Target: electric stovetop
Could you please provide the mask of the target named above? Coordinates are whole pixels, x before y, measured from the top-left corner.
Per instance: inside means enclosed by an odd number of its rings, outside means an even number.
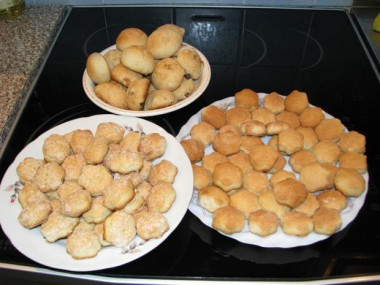
[[[356,281],[355,277],[366,276],[376,279],[380,274],[380,195],[379,190],[380,156],[379,122],[380,106],[380,95],[379,72],[369,57],[349,13],[343,10],[329,10],[192,7],[73,7],[34,88],[30,92],[30,96],[4,147],[0,165],[0,178],[21,149],[43,132],[63,122],[76,118],[105,113],[91,102],[84,93],[81,82],[87,56],[93,52],[102,50],[113,44],[119,32],[126,27],[138,27],[148,34],[164,23],[174,23],[185,28],[184,41],[198,48],[210,61],[212,73],[210,85],[202,96],[189,106],[169,114],[146,118],[162,127],[175,136],[190,117],[203,107],[217,100],[227,97],[244,88],[250,88],[258,92],[277,92],[285,95],[296,89],[307,92],[311,104],[319,106],[342,121],[348,129],[353,129],[366,135],[369,176],[369,190],[363,207],[354,221],[344,230],[323,241],[307,246],[288,249],[269,249],[243,244],[228,238],[207,227],[188,211],[180,225],[166,241],[150,253],[126,265],[110,269],[79,274],[49,269],[26,258],[13,247],[1,230],[0,235],[0,248],[1,278],[28,279],[28,283],[43,281],[50,283],[62,282],[62,278],[73,278],[70,282],[81,279],[80,283],[103,279],[120,281],[134,279],[136,283],[163,283],[175,280],[206,281],[256,281],[260,280],[281,281],[294,281],[333,280],[344,277],[345,282]],[[14,265],[20,270],[7,270]],[[56,275],[49,278],[44,272]]]

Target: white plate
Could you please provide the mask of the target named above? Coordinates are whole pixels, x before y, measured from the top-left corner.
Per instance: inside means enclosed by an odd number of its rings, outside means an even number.
[[[186,212],[191,198],[193,187],[193,181],[191,164],[183,149],[176,139],[159,126],[143,119],[113,115],[97,115],[73,120],[55,127],[44,133],[24,148],[15,159],[6,172],[1,182],[0,195],[0,220],[3,230],[15,247],[28,258],[47,266],[59,269],[75,271],[90,271],[113,267],[130,262],[146,254],[158,246],[168,237],[179,224]],[[55,243],[49,243],[45,240],[40,232],[40,227],[30,230],[23,228],[19,223],[17,218],[22,208],[17,200],[12,203],[11,196],[15,193],[9,186],[14,185],[18,178],[15,167],[26,157],[43,158],[42,147],[44,139],[53,134],[64,134],[77,129],[89,129],[95,133],[96,127],[103,122],[114,122],[126,127],[130,127],[134,130],[142,130],[146,133],[158,133],[166,138],[167,148],[163,157],[155,160],[154,164],[166,158],[177,166],[178,172],[173,185],[176,190],[176,199],[171,208],[165,215],[169,224],[169,230],[160,239],[153,239],[141,244],[142,240],[137,237],[130,245],[128,253],[122,253],[129,248],[104,247],[95,258],[81,260],[75,260],[66,252],[64,239]]]
[[[278,232],[272,235],[263,238],[250,232],[246,221],[246,224],[242,232],[229,235],[219,231],[221,234],[247,244],[257,245],[263,247],[272,248],[276,247],[281,248],[288,248],[309,245],[328,238],[330,236],[319,234],[313,232],[305,237],[298,237],[285,234],[279,226]],[[368,191],[368,172],[362,175],[366,182],[366,188],[363,194],[357,198],[347,198],[348,206],[340,213],[342,218],[342,226],[339,231],[345,228],[348,224],[354,220],[364,203],[366,195]],[[212,229],[212,214],[198,205],[197,198],[198,191],[194,190],[192,198],[188,209],[201,220],[206,225]],[[181,129],[177,136],[177,140],[180,141],[191,137],[190,134],[191,127],[201,121],[201,110],[188,120],[188,121]],[[234,97],[229,97],[222,100],[214,102],[212,104],[226,109],[235,106]],[[212,146],[208,146],[205,150],[205,155],[213,151]],[[259,93],[260,103],[261,107],[263,98],[267,94],[263,93]],[[266,145],[269,140],[269,135],[261,139]],[[293,171],[287,162],[287,164],[284,169],[289,171]],[[331,118],[333,117],[325,112],[325,118]]]
[[[154,116],[169,113],[175,111],[184,107],[188,105],[194,101],[203,94],[208,85],[210,81],[211,75],[211,69],[208,61],[206,57],[198,50],[194,47],[188,44],[183,43],[184,46],[190,47],[197,51],[203,63],[202,70],[200,78],[195,81],[195,89],[191,95],[185,99],[177,102],[176,104],[167,107],[154,110],[142,111],[125,110],[125,109],[118,108],[104,102],[104,101],[97,97],[94,91],[95,84],[89,77],[85,69],[82,80],[83,88],[89,99],[99,107],[112,113],[122,115],[141,117]],[[116,45],[114,45],[100,52],[103,55],[110,50],[116,49]]]

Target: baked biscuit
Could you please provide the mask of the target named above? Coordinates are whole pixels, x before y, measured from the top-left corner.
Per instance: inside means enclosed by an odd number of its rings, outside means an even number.
[[[100,224],[96,224],[94,228],[94,231],[98,237],[99,241],[101,245],[101,246],[105,247],[107,246],[111,246],[112,244],[105,240],[104,237],[104,223],[98,223]]]
[[[106,138],[102,136],[98,137],[94,137],[89,143],[83,155],[85,159],[85,161],[89,164],[98,164],[102,163],[109,149],[109,147],[108,142]]]
[[[201,114],[201,120],[206,122],[214,126],[217,130],[226,125],[226,116],[222,109],[218,107],[213,105],[210,105],[202,109]]]
[[[295,208],[303,202],[304,202],[307,197],[308,193],[304,185],[300,182],[296,180],[291,178],[287,178],[273,185],[273,189],[276,200],[279,204],[285,205],[291,208]]]
[[[227,155],[231,155],[239,152],[240,150],[240,146],[242,142],[242,137],[231,132],[226,132],[224,133],[217,133],[215,137],[214,138],[213,146],[214,150],[222,154]]]
[[[79,190],[70,194],[66,197],[62,199],[61,198],[62,208],[62,214],[73,218],[79,217],[84,213],[90,209],[91,205],[91,195],[89,191],[85,190]]]
[[[335,176],[338,170],[338,167],[333,164],[325,163],[322,164],[322,166],[327,169],[330,173],[329,179],[329,183],[327,187],[327,189],[333,188],[334,186],[335,180]]]
[[[48,242],[52,243],[60,239],[65,238],[71,234],[75,226],[79,223],[79,219],[66,216],[62,215],[58,213],[52,213],[48,218],[46,222],[42,224],[41,228],[41,232],[44,237]]]
[[[315,232],[319,234],[331,235],[341,228],[342,222],[342,220],[338,210],[330,208],[321,207],[316,212],[313,217],[314,229]]]
[[[312,217],[316,210],[317,211],[319,209],[320,205],[318,201],[315,196],[311,193],[308,193],[306,198],[303,202],[293,209],[295,211],[303,213],[310,217]]]
[[[165,217],[165,216],[160,213],[154,212],[156,213],[149,212],[145,212],[147,213],[142,214],[138,220],[136,224],[137,233],[142,239],[147,240],[155,238],[160,238],[164,233],[168,231],[169,227],[169,225]]]
[[[323,110],[319,107],[308,107],[300,114],[299,118],[301,126],[306,127],[315,128],[325,117]]]
[[[95,137],[94,136],[90,130],[86,129],[77,129],[71,133],[70,139],[68,140],[72,149],[74,154],[78,153],[83,154],[91,140]]]
[[[139,147],[138,146],[138,151],[142,153],[145,158],[146,159],[150,161],[156,158],[160,157],[165,153],[166,147],[166,138],[157,133],[149,133],[151,134],[144,135],[142,136]]]
[[[200,76],[202,71],[202,65],[203,63],[199,55],[196,50],[190,47],[186,46],[182,46],[176,53],[174,57],[182,67],[185,71],[186,74],[190,76],[193,80],[197,80]]]
[[[301,92],[297,90],[295,90],[285,97],[284,105],[285,103],[285,110],[296,113],[298,115],[300,115],[309,105],[307,94],[305,92]]]
[[[235,106],[243,108],[249,110],[249,111],[257,109],[259,106],[259,99],[258,94],[254,91],[248,88],[245,88],[235,93],[234,97],[235,99]]]
[[[284,110],[283,112],[277,114],[275,118],[276,118],[276,121],[280,121],[288,123],[291,128],[296,128],[300,126],[299,116],[295,113]]]
[[[288,129],[279,133],[278,138],[278,149],[282,152],[288,155],[290,155],[302,149],[303,147],[303,136],[301,133],[294,129]]]
[[[183,28],[176,26],[174,29],[172,23],[171,26],[162,26],[153,31],[149,36],[146,45],[148,49],[153,55],[155,59],[169,58],[175,54],[181,47],[185,30]]]
[[[133,45],[136,45],[145,46],[147,41],[148,37],[145,32],[137,28],[131,27],[132,28],[127,28],[121,31],[116,39],[116,48],[122,51],[127,48]]]
[[[110,71],[112,71],[113,70],[115,66],[119,65],[120,63],[122,52],[121,50],[117,49],[114,49],[107,51],[103,56],[107,63],[109,67]],[[111,76],[112,78],[112,73]]]
[[[195,88],[195,85],[193,79],[189,78],[185,78],[187,77],[185,76],[182,81],[181,85],[176,89],[172,91],[173,94],[177,101],[180,101],[185,99],[189,97],[193,92]]]
[[[93,82],[97,84],[105,82],[109,82],[111,80],[110,71],[108,64],[104,57],[100,53],[96,52],[95,52],[91,54],[90,54],[86,61],[86,70],[88,75]]]
[[[95,227],[95,224],[89,223],[86,222],[83,218],[79,218],[79,222],[77,226],[74,228],[73,233],[84,232],[90,232],[94,231]]]
[[[87,165],[82,168],[82,171],[78,179],[78,183],[83,187],[90,192],[92,196],[99,196],[104,194],[105,188],[109,186],[113,181],[113,177],[110,172],[105,166],[101,165]]]
[[[226,206],[219,208],[214,212],[212,226],[215,229],[227,234],[237,233],[242,231],[245,225],[245,218],[243,213],[239,210],[234,207],[230,206]]]
[[[82,186],[77,183],[77,181],[73,180],[67,180],[69,181],[65,181],[56,191],[59,197],[59,199],[64,199],[66,198],[73,193],[80,190],[83,190]]]
[[[105,240],[117,247],[122,247],[126,246],[133,240],[136,235],[136,231],[135,222],[131,214],[127,214],[124,210],[116,211],[105,220],[104,225],[104,236]]]
[[[276,115],[267,109],[262,107],[259,107],[255,110],[251,111],[251,119],[254,120],[259,121],[266,125],[267,124],[276,120],[275,116]]]
[[[240,150],[248,154],[258,145],[262,145],[264,144],[260,137],[250,136],[242,136],[242,141],[240,146]]]
[[[139,194],[146,200],[150,193],[152,186],[150,183],[144,180],[144,181],[137,186],[135,190],[136,194]]]
[[[277,121],[269,123],[266,126],[266,134],[269,135],[278,135],[281,131],[286,130],[290,128],[290,125],[286,122],[280,121]]]
[[[152,83],[156,89],[161,89],[166,90],[173,91],[178,88],[181,84],[185,75],[185,71],[175,58],[164,58],[157,62],[155,66],[151,77]]]
[[[176,198],[176,192],[172,185],[172,184],[165,182],[160,182],[152,187],[150,195],[148,197],[147,202],[147,206],[149,210],[149,212],[159,212],[163,213],[168,211],[174,202]]]
[[[218,152],[211,152],[203,157],[202,160],[202,166],[204,167],[212,173],[214,172],[215,165],[219,163],[223,163],[228,161],[228,159],[226,155],[221,154]]]
[[[39,200],[41,201],[36,201],[32,203],[26,204],[28,205],[24,208],[22,210],[18,217],[18,220],[22,226],[28,229],[34,228],[44,223],[48,218],[48,217],[52,210],[50,202],[47,200]]]
[[[248,219],[250,213],[258,210],[262,208],[261,207],[257,196],[246,189],[241,189],[236,192],[230,195],[230,206],[232,206],[244,213],[246,219]]]
[[[204,167],[199,165],[193,164],[192,163],[193,176],[193,180],[194,188],[198,190],[199,190],[207,186],[210,186],[212,183],[212,175],[210,171]]]
[[[64,136],[63,136],[56,134],[52,134],[44,140],[43,146],[42,149],[44,156],[45,161],[50,162],[54,161],[60,164],[64,161],[65,158],[71,154],[70,144],[69,143]]]
[[[174,92],[172,92],[168,90],[156,90],[148,93],[148,95],[146,98],[144,106],[144,110],[153,110],[162,108],[167,107],[173,105],[177,102],[177,100],[173,93]]]
[[[86,160],[83,154],[77,153],[79,154],[74,154],[67,156],[61,165],[62,167],[65,171],[65,181],[72,180],[77,180],[81,172],[83,166],[86,165]]]
[[[299,174],[299,181],[304,184],[308,192],[314,192],[325,189],[329,186],[330,182],[329,180],[330,176],[330,171],[322,166],[320,163],[316,162],[303,167],[300,171]]]
[[[100,123],[97,127],[95,135],[95,137],[104,137],[107,141],[109,143],[119,143],[122,139],[124,135],[125,130],[123,127],[116,123],[112,122],[103,122],[105,123]]]
[[[85,212],[82,216],[84,220],[88,223],[94,223],[96,224],[101,223],[113,212],[105,206],[103,204],[103,198],[104,197],[100,196],[92,199],[91,206],[89,210]]]
[[[217,186],[221,188],[226,192],[231,190],[240,188],[242,186],[243,180],[243,174],[240,168],[232,163],[230,162],[226,162],[222,163],[219,163],[215,165],[213,173],[213,183]]]
[[[312,218],[303,213],[294,211],[290,211],[281,216],[281,224],[283,232],[290,235],[299,236],[303,237],[306,236],[313,231],[314,225],[313,227],[313,222]]]
[[[151,169],[152,165],[152,162],[147,160],[146,160],[143,161],[143,166],[140,170],[139,173],[139,177],[140,175],[141,179],[146,180],[148,179]]]
[[[231,132],[237,135],[241,135],[240,128],[237,127],[233,125],[228,124],[223,126],[219,129],[219,133],[227,132]]]
[[[133,215],[134,221],[135,219],[135,224],[137,224],[138,220],[146,213],[148,213],[148,211],[147,207],[144,206],[144,207],[135,213]]]
[[[259,195],[265,191],[269,186],[269,181],[267,176],[264,172],[250,171],[252,172],[245,173],[243,177],[243,187],[249,191],[257,195]]]
[[[143,135],[139,132],[131,131],[125,135],[120,143],[119,143],[121,147],[127,150],[135,152],[136,152],[140,151],[138,150],[142,136]]]
[[[259,137],[267,135],[266,134],[266,126],[261,122],[253,120],[250,120],[243,123],[242,122],[240,129],[241,129],[241,133],[242,135],[257,136]]]
[[[24,186],[20,191],[18,194],[18,200],[23,208],[25,208],[28,204],[40,201],[46,199],[44,193],[39,190],[36,185],[28,181],[24,184]]]
[[[355,152],[345,152],[343,153],[342,153],[339,159],[339,166],[342,168],[351,168],[356,169],[359,173],[364,174],[367,170],[367,157],[366,155]]]
[[[291,178],[296,179],[296,176],[294,172],[292,172],[285,170],[281,169],[272,175],[269,180],[273,188],[276,183],[277,183],[288,178]]]
[[[297,127],[296,130],[303,135],[303,149],[310,150],[318,143],[318,138],[316,134],[312,128],[301,127]]]
[[[154,185],[160,182],[167,182],[173,184],[176,176],[178,172],[178,168],[171,162],[165,159],[152,166],[152,168],[148,179],[151,184]]]
[[[344,133],[340,136],[338,144],[342,150],[344,152],[348,152],[348,151],[360,153],[364,153],[366,149],[365,150],[366,144],[366,137],[363,135],[355,131],[350,131],[346,133]]]
[[[336,174],[335,179],[335,185],[336,189],[343,193],[346,197],[358,197],[364,192],[365,188],[365,181],[364,179],[357,170],[348,168],[339,168]]]
[[[271,137],[268,142],[268,145],[273,147],[274,149],[278,150],[278,135],[275,135]]]
[[[278,216],[274,213],[263,209],[258,210],[250,213],[249,215],[248,222],[249,230],[253,233],[258,235],[262,237],[265,237],[270,235],[276,233],[279,225]]]
[[[201,160],[204,156],[204,145],[200,142],[198,140],[194,139],[190,138],[192,139],[187,139],[180,141],[181,146],[183,147],[185,151],[191,162],[191,163],[195,163]]]
[[[125,88],[121,85],[118,83],[111,81],[113,82],[106,82],[96,85],[94,90],[97,97],[104,101],[106,103],[117,108],[123,109],[127,109],[127,92]]]
[[[190,134],[192,138],[197,140],[201,142],[204,146],[206,146],[210,145],[213,141],[216,134],[216,130],[215,127],[210,124],[206,122],[200,122],[200,123],[193,125],[190,131]]]
[[[320,141],[324,140],[328,140],[336,142],[339,138],[344,132],[345,131],[345,127],[341,122],[339,119],[333,118],[331,119],[325,119],[320,122],[315,128],[315,133],[317,134],[318,138]]]
[[[27,158],[23,159],[17,167],[16,170],[17,173],[21,183],[25,183],[32,180],[36,173],[38,168],[44,163],[43,160],[37,159],[30,157],[25,157]]]
[[[270,189],[260,194],[259,198],[259,202],[262,208],[268,211],[273,212],[280,218],[283,214],[291,210],[290,209],[290,208],[277,202],[274,192],[272,189]]]
[[[103,199],[103,205],[111,210],[120,210],[124,208],[133,198],[135,194],[133,185],[132,184],[128,177],[123,176],[117,179],[116,179],[105,189]]]
[[[247,109],[240,107],[236,106],[226,110],[225,114],[226,116],[226,120],[227,124],[230,124],[235,126],[239,128],[241,128],[241,127],[243,123],[251,120],[251,114]]]
[[[127,174],[134,171],[138,171],[142,168],[143,164],[143,159],[139,153],[130,151],[123,148],[119,145],[111,144],[107,153],[104,159],[104,163],[111,171],[116,172],[122,174]]]
[[[337,209],[335,210],[341,211],[347,207],[347,200],[345,196],[339,191],[333,189],[324,191],[317,195],[316,199],[317,199],[321,207]]]
[[[272,167],[268,172],[268,173],[272,174],[277,172],[277,171],[281,170],[286,166],[287,162],[285,158],[281,155],[279,155],[276,161]]]
[[[280,95],[276,92],[271,92],[264,97],[263,102],[263,106],[270,111],[275,114],[279,114],[280,113],[285,109],[284,101],[285,99]]]
[[[244,174],[253,170],[252,164],[250,162],[248,154],[244,152],[240,152],[236,154],[234,154],[228,157],[229,162],[230,162],[236,165],[237,166],[242,170],[243,174],[244,176]]]
[[[67,239],[66,244],[66,251],[75,259],[82,259],[95,257],[101,249],[101,244],[97,235],[94,231],[80,231],[71,234]]]
[[[201,207],[212,213],[216,211],[217,209],[221,207],[228,206],[230,203],[230,198],[226,192],[220,188],[216,186],[212,185],[213,186],[207,186],[201,189],[200,190],[198,194],[198,202]]]
[[[152,54],[146,47],[142,46],[132,45],[134,46],[130,46],[123,50],[121,58],[121,63],[128,68],[136,72],[146,75],[151,74],[153,71],[155,66],[155,62],[154,58]]]
[[[132,200],[124,207],[123,211],[124,211],[127,213],[132,215],[142,210],[142,209],[145,205],[146,201],[144,197],[141,193],[137,192],[136,192]]]
[[[253,167],[256,171],[259,171],[266,172],[270,170],[278,159],[279,153],[277,150],[270,146],[266,145],[257,145],[250,151],[249,155],[250,161]]]
[[[314,154],[318,162],[322,164],[322,163],[326,163],[335,164],[338,160],[341,154],[341,150],[340,149],[334,142],[330,141],[320,141],[313,147],[312,151]]]
[[[122,64],[118,64],[113,68],[111,72],[111,79],[121,84],[126,87],[130,87],[131,83],[144,77],[141,74],[134,71],[126,67]]]
[[[127,103],[128,107],[130,110],[139,111],[144,109],[145,103],[146,100],[148,95],[150,83],[150,80],[147,78],[142,78],[140,79],[134,80],[134,81],[130,83],[128,88],[127,91]]]
[[[49,162],[42,165],[38,168],[34,177],[33,178],[32,182],[44,193],[52,190],[56,190],[63,182],[65,175],[65,171],[57,162],[53,161],[54,162]]]
[[[316,162],[317,160],[314,154],[310,151],[303,149],[300,150],[292,154],[291,155],[289,159],[289,164],[293,170],[293,171],[297,173],[305,166],[312,163]]]

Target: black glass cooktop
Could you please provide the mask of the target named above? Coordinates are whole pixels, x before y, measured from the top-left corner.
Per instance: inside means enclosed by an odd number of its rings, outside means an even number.
[[[217,100],[227,97],[244,88],[250,88],[259,92],[275,91],[285,95],[296,89],[307,92],[310,102],[338,118],[350,129],[354,129],[366,135],[369,176],[369,190],[364,206],[355,220],[343,231],[325,240],[309,246],[287,249],[267,249],[240,243],[225,237],[204,225],[188,211],[183,221],[169,238],[160,246],[147,255],[127,265],[90,273],[95,276],[159,279],[226,280],[307,280],[380,274],[380,198],[379,187],[380,159],[378,130],[380,109],[380,87],[379,80],[355,31],[348,11],[289,9],[154,7],[113,7],[95,8],[73,7],[68,17],[36,85],[5,147],[0,164],[0,178],[22,148],[46,130],[70,119],[104,113],[87,98],[82,88],[82,77],[87,56],[94,51],[100,51],[113,44],[119,32],[126,27],[136,26],[149,33],[162,24],[174,23],[185,28],[184,41],[201,50],[210,62],[212,71],[211,82],[204,94],[191,105],[169,114],[147,118],[175,135],[191,116],[203,107]],[[0,262],[4,263],[44,268],[25,257],[15,249],[1,230],[0,235]]]

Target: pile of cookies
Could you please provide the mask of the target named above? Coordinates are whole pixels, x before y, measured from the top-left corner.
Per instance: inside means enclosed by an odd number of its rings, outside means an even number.
[[[212,215],[212,227],[226,234],[240,233],[246,225],[253,234],[265,237],[276,233],[279,227],[288,235],[304,237],[313,232],[330,236],[342,227],[341,213],[347,206],[348,199],[355,199],[365,191],[366,183],[363,175],[367,170],[365,150],[366,141],[365,136],[355,131],[347,131],[340,120],[326,115],[322,109],[309,104],[307,93],[294,90],[285,97],[273,92],[260,98],[256,92],[250,89],[244,89],[234,94],[234,101],[231,105],[223,106],[210,105],[201,110],[201,117],[199,122],[191,126],[189,137],[182,138],[181,143],[192,163],[194,176],[194,185],[198,205]]]
[[[137,28],[127,28],[120,32],[116,40],[116,49],[110,50],[103,55],[97,52],[91,54],[87,59],[86,66],[87,74],[94,83],[96,96],[105,102],[117,108],[137,111],[144,110],[152,110],[167,107],[185,99],[192,94],[195,89],[195,82],[201,75],[203,63],[197,51],[193,48],[183,43],[184,29],[173,24],[166,24],[159,27],[148,36],[145,32]]]
[[[176,198],[176,191],[172,185],[179,169],[169,160],[163,159],[157,163],[153,162],[165,154],[167,144],[165,138],[158,133],[147,134],[135,131],[126,132],[126,128],[114,122],[105,122],[98,125],[94,134],[88,129],[78,129],[65,134],[53,134],[45,139],[42,148],[44,159],[29,157],[22,160],[16,170],[23,187],[17,195],[22,208],[18,220],[23,227],[30,229],[40,226],[41,235],[50,243],[66,238],[66,250],[75,259],[91,258],[97,255],[101,248],[109,246],[126,247],[137,235],[144,240],[159,238],[170,228],[164,213],[169,211]]]

